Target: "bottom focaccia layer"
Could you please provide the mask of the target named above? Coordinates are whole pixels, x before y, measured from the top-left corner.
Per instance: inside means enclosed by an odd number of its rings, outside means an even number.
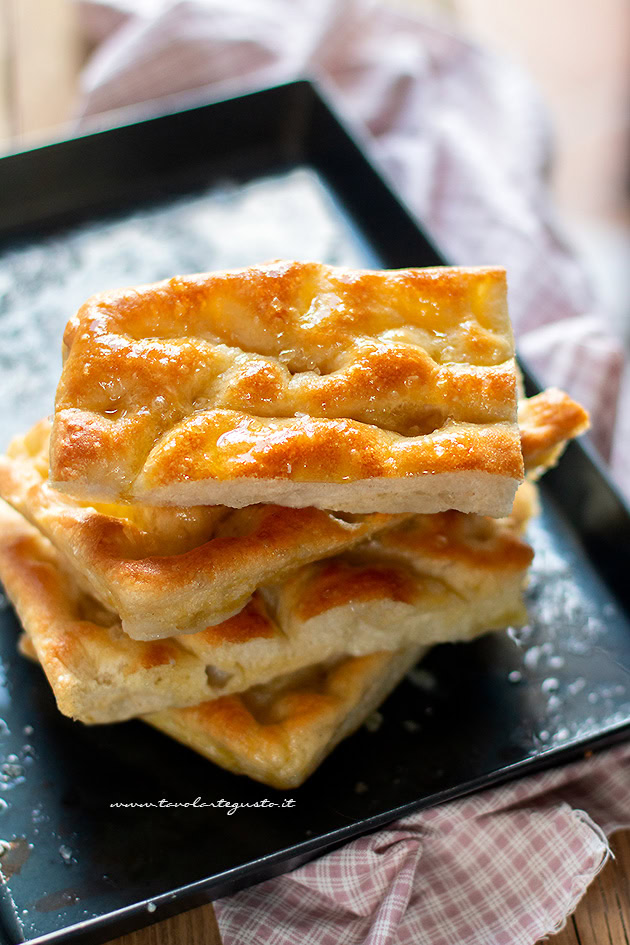
[[[230,771],[248,776],[277,788],[291,788],[299,786],[340,742],[359,728],[370,714],[377,709],[405,675],[426,652],[429,647],[409,647],[401,651],[375,653],[360,657],[345,658],[331,666],[314,666],[263,686],[188,708],[168,710],[144,716],[145,721]]]
[[[347,657],[328,665],[320,664],[278,678],[263,686],[254,687],[243,693],[224,697],[187,708],[166,710],[144,716],[143,720],[224,768],[279,789],[297,788],[342,740],[354,732],[383,701],[426,651],[427,647],[410,647],[400,651],[375,653],[361,657]],[[25,655],[37,660],[37,654],[28,635],[23,634],[19,647]]]

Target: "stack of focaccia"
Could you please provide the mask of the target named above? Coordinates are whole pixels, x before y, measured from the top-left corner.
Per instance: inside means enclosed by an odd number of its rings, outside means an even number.
[[[502,269],[352,271],[311,263],[278,262],[243,270],[190,277],[94,297],[71,319],[64,337],[64,362],[52,424],[44,420],[11,444],[0,468],[0,576],[22,622],[22,651],[40,661],[63,713],[86,723],[110,723],[138,716],[227,768],[283,789],[300,784],[336,744],[362,723],[431,645],[470,638],[524,620],[522,589],[533,552],[521,536],[535,505],[534,478],[556,461],[566,441],[587,428],[586,413],[566,395],[553,389],[517,404],[517,379]]]

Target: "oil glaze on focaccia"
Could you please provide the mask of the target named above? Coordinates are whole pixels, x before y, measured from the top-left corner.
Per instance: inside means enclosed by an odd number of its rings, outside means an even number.
[[[512,334],[507,312],[505,271],[493,268],[380,271],[350,270],[318,264],[280,261],[247,269],[176,278],[162,283],[108,293],[89,299],[64,333],[66,358],[57,394],[51,449],[51,480],[57,489],[94,500],[133,498],[155,504],[243,506],[260,502],[358,512],[436,512],[451,508],[497,516],[508,514],[523,469],[516,415],[516,389]]]
[[[392,533],[387,545],[376,539],[361,550],[308,565],[275,584],[259,589],[242,611],[228,620],[194,634],[150,641],[131,640],[122,630],[119,617],[85,593],[66,567],[64,557],[25,519],[0,500],[0,577],[45,670],[61,711],[86,723],[112,722],[164,708],[189,706],[221,695],[236,693],[314,664],[440,642],[471,639],[478,634],[524,620],[521,590],[533,552],[519,534],[532,506],[528,501],[512,520],[496,520],[454,512],[413,518],[401,532]]]
[[[124,631],[137,640],[194,633],[221,622],[238,612],[256,589],[314,561],[347,551],[398,525],[405,516],[384,515],[339,515],[314,508],[296,509],[260,505],[238,510],[218,506],[156,507],[139,504],[89,504],[54,490],[47,481],[49,424],[43,420],[24,436],[14,438],[6,456],[0,456],[0,494],[50,539],[84,588],[120,617]],[[526,475],[539,477],[546,464],[556,459],[568,440],[584,431],[589,421],[584,410],[562,391],[550,389],[518,405]]]

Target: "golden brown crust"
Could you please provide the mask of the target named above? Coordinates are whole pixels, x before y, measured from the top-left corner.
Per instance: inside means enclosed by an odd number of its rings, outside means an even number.
[[[563,391],[556,388],[548,388],[540,393],[519,403],[518,415],[523,454],[527,473],[537,478],[547,469],[557,462],[567,442],[585,432],[589,427],[589,416],[586,410]]]
[[[90,723],[115,721],[133,716],[139,711],[151,711],[167,705],[181,705],[207,698],[209,687],[204,664],[172,640],[162,640],[157,643],[143,643],[129,639],[122,631],[116,617],[101,610],[80,591],[70,576],[63,571],[59,556],[45,539],[18,514],[0,501],[0,577],[41,662],[63,713]]]
[[[320,664],[277,678],[266,686],[257,686],[239,695],[227,696],[182,709],[171,709],[145,715],[145,721],[218,764],[237,774],[243,774],[279,789],[298,787],[339,742],[357,729],[426,651],[426,647],[414,647],[401,651],[377,653],[343,659],[330,664]],[[37,652],[28,635],[24,632],[19,640],[19,649],[26,657],[38,661]]]
[[[342,518],[318,509],[289,509],[272,506],[257,506],[238,511],[220,507],[160,508],[138,505],[86,505],[54,490],[45,482],[49,423],[45,420],[11,445],[8,458],[0,457],[0,495],[29,519],[56,545],[83,584],[122,619],[125,630],[137,639],[193,632],[221,623],[218,634],[256,633],[251,620],[246,628],[220,622],[242,608],[256,588],[312,561],[343,552],[404,520],[400,517],[377,515]],[[518,409],[527,422],[523,439],[524,459],[530,473],[536,475],[536,463],[558,456],[567,438],[578,433],[583,427],[585,412],[566,395],[553,391],[536,396],[532,411],[524,401]],[[440,523],[449,523],[447,555],[469,555],[469,563],[477,569],[488,550],[471,534],[454,546],[458,534],[477,520],[449,512],[432,516],[420,516],[416,523],[424,522],[423,543],[433,542],[436,559],[440,553]],[[503,530],[502,543],[488,566],[500,569],[515,560],[516,569],[524,565],[521,550]],[[542,439],[536,436],[536,423],[542,422]],[[419,542],[420,525],[412,531]]]
[[[399,567],[373,566],[354,567],[350,562],[325,562],[313,568],[311,578],[296,606],[296,615],[305,622],[331,609],[348,605],[352,602],[365,602],[384,598],[409,604],[415,603],[417,598],[417,582],[412,575]]]
[[[401,646],[414,640],[426,644],[473,637],[481,627],[489,630],[524,620],[521,592],[533,553],[531,548],[517,533],[517,527],[508,520],[501,521],[455,513],[435,525],[429,521],[435,516],[415,516],[407,522],[339,558],[307,565],[284,580],[277,606],[287,624],[299,624],[321,632],[332,631],[333,619],[348,611],[361,626],[361,634],[345,645],[355,654],[358,640],[371,640],[372,649],[392,648],[392,641]],[[384,618],[388,621],[384,631],[379,624]],[[340,620],[339,635],[347,629]],[[381,607],[387,600],[387,614]]]
[[[136,481],[147,481],[152,489],[173,483],[179,476],[187,482],[212,479],[233,481],[244,478],[337,483],[375,478],[408,477],[473,471],[514,478],[520,477],[522,460],[520,443],[512,423],[477,424],[448,422],[430,436],[407,438],[383,431],[377,438],[367,425],[344,419],[325,419],[308,417],[273,419],[253,417],[232,411],[215,410],[210,414],[195,414],[164,435],[148,456],[142,473]]]
[[[232,772],[245,775],[279,789],[299,787],[340,741],[353,733],[382,702],[408,671],[426,652],[427,647],[413,647],[402,651],[377,653],[343,659],[331,664],[318,664],[278,678],[266,686],[257,686],[239,695],[227,696],[186,708],[164,710],[146,715],[143,720]],[[37,652],[29,636],[23,632],[17,644],[26,658],[38,661]]]
[[[514,571],[521,572],[530,565],[533,555],[532,549],[514,532],[511,522],[501,523],[478,516],[464,516],[453,511],[430,516],[416,516],[403,525],[382,536],[381,546],[387,549],[394,549],[409,555],[413,555],[416,560],[426,558],[448,561],[449,565],[461,565],[477,570],[487,569],[495,573]]]
[[[45,455],[49,425],[43,420],[26,437],[14,439],[8,457],[0,457],[0,495],[39,528],[63,554],[77,577],[98,599],[121,617],[126,632],[138,639],[196,632],[238,613],[256,588],[286,571],[348,548],[396,522],[396,517],[375,514],[346,520],[317,508],[287,509],[275,506],[258,506],[239,511],[216,507],[174,508],[115,505],[88,506],[52,489],[46,481]]]
[[[239,614],[222,624],[197,633],[151,643],[135,641],[123,633],[118,619],[85,594],[64,567],[64,559],[36,529],[4,503],[0,502],[0,576],[34,645],[63,712],[86,722],[107,722],[158,709],[195,704],[208,698],[243,690],[315,663],[469,637],[523,619],[521,589],[530,552],[523,543],[523,569],[510,569],[497,561],[495,568],[476,566],[470,556],[447,556],[383,546],[377,539],[348,557],[343,555],[299,568],[274,585],[262,589]],[[488,526],[498,543],[508,524],[488,519]]]
[[[254,595],[240,612],[220,624],[211,626],[194,635],[198,643],[208,647],[219,646],[225,643],[234,644],[241,644],[258,639],[266,639],[274,637],[277,632],[270,617],[264,602],[260,596]]]
[[[269,687],[268,691],[262,688],[193,707],[148,715],[146,721],[234,773],[243,774],[280,789],[298,787],[340,741],[357,729],[425,652],[425,648],[414,648],[401,651],[373,654],[343,660],[331,666],[317,666]]]
[[[67,356],[58,390],[51,448],[51,479],[58,488],[91,498],[131,497],[166,504],[225,504],[237,507],[262,501],[359,511],[435,511],[449,507],[506,514],[523,471],[515,419],[516,391],[512,339],[506,305],[505,271],[498,269],[438,269],[374,272],[283,261],[236,271],[175,278],[163,283],[101,295],[88,300],[68,326],[64,338]],[[476,506],[463,508],[469,500],[473,484]],[[412,489],[402,479],[417,478]]]

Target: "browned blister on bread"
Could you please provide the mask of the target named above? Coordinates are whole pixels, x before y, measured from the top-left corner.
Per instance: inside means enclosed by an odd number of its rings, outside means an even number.
[[[508,514],[523,470],[516,416],[516,376],[504,270],[496,268],[377,271],[342,269],[314,263],[280,261],[247,269],[176,278],[153,285],[107,293],[88,300],[65,331],[66,358],[57,394],[51,448],[51,481],[56,488],[91,501],[134,499],[153,504],[242,506],[259,503],[359,512],[435,512],[451,508],[496,516]]]

